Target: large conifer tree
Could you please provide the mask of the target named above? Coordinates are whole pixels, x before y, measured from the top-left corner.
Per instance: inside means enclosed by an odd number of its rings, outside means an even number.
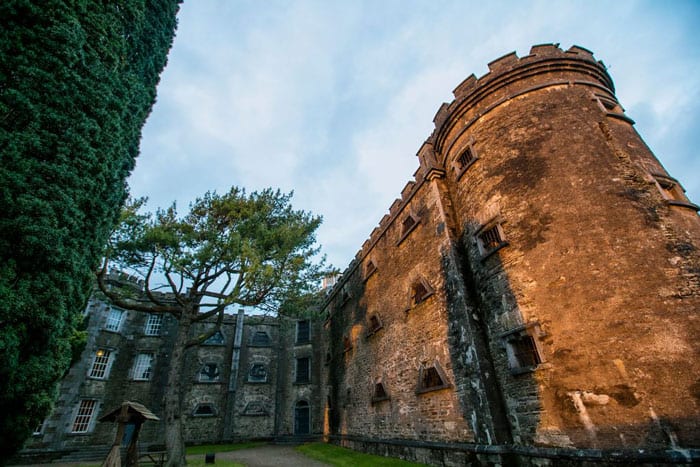
[[[155,100],[155,89],[173,39],[179,0],[92,1],[88,0],[3,0],[0,4],[0,415],[0,462],[21,447],[24,440],[42,420],[51,406],[57,381],[70,363],[70,338],[85,305],[102,248],[118,216],[127,192],[125,182],[137,156],[141,129]]]

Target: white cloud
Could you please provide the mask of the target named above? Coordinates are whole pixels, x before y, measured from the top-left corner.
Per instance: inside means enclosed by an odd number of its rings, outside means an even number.
[[[576,43],[592,50],[609,65],[621,102],[638,122],[638,129],[672,174],[682,179],[694,201],[700,201],[699,159],[693,152],[699,142],[700,52],[694,48],[700,8],[689,2],[670,6],[644,2],[429,2],[259,2],[198,0],[183,3],[178,34],[159,91],[158,102],[143,134],[142,153],[131,181],[133,194],[151,196],[153,207],[169,204],[175,198],[181,206],[210,189],[225,191],[234,183],[254,190],[271,185],[295,191],[294,205],[325,216],[318,236],[333,263],[342,268],[349,262],[419,165],[415,154],[433,129],[432,118],[442,102],[452,100],[451,90],[470,74],[485,74],[488,62],[515,49],[521,57],[536,43],[559,42],[566,48]]]

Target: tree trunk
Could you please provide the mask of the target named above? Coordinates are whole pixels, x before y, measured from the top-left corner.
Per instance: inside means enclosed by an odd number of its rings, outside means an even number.
[[[167,385],[165,389],[165,442],[167,454],[167,460],[166,467],[186,465],[182,417],[182,371],[184,366],[185,346],[188,340],[191,321],[186,309],[179,322],[178,330],[169,364],[170,364]]]

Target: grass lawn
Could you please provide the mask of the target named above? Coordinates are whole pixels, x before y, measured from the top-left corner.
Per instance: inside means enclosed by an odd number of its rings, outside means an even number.
[[[326,443],[309,443],[297,447],[296,450],[309,457],[335,466],[346,467],[397,467],[424,466],[424,464],[415,463],[393,458],[379,456],[361,453],[353,450]]]

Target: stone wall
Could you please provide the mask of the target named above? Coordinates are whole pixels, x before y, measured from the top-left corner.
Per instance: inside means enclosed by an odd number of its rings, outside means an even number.
[[[332,359],[324,371],[328,400],[326,433],[334,439],[394,440],[407,449],[411,442],[473,442],[475,446],[547,446],[556,449],[616,449],[669,450],[700,445],[698,390],[698,324],[695,314],[700,304],[700,222],[694,205],[644,144],[615,96],[613,84],[604,66],[580,46],[563,51],[554,45],[540,45],[522,59],[511,53],[489,64],[489,73],[477,79],[471,76],[455,89],[455,101],[442,106],[435,117],[436,129],[418,153],[419,169],[337,283],[325,304],[327,338],[322,342]],[[447,381],[434,392],[416,391],[421,369],[438,362]],[[388,397],[373,403],[371,395],[380,381]],[[426,299],[414,300],[418,281],[428,293]],[[373,314],[380,318],[381,329],[374,331]]]

